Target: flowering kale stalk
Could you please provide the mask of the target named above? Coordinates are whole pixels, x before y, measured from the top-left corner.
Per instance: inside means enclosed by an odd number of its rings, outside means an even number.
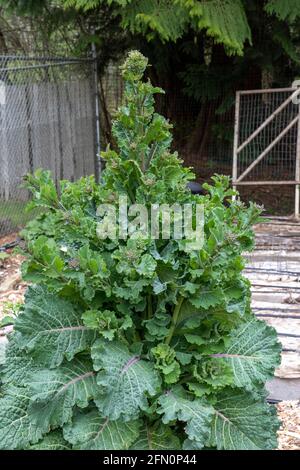
[[[214,176],[212,185],[205,185],[206,196],[192,195],[186,184],[195,176],[170,149],[171,135],[169,122],[154,111],[154,95],[163,91],[142,80],[148,61],[138,51],[129,54],[121,70],[126,83],[124,102],[117,113],[112,131],[119,150],[108,149],[102,156],[107,162],[99,185],[89,176],[74,183],[62,181],[57,191],[48,171],[39,171],[27,177],[26,185],[34,195],[30,206],[47,208],[24,229],[27,259],[22,267],[23,279],[31,283],[7,344],[0,371],[0,448],[7,449],[268,449],[275,448],[278,422],[274,408],[266,402],[265,381],[271,378],[280,360],[280,350],[275,331],[263,322],[256,319],[250,308],[250,284],[242,275],[244,264],[242,253],[252,249],[254,240],[252,225],[259,220],[260,210],[255,205],[245,206],[233,194],[228,177]],[[99,238],[98,227],[109,222],[97,209],[104,204],[118,208],[120,196],[127,197],[128,202],[150,208],[152,204],[202,204],[204,209],[203,246],[192,250],[185,239],[146,236],[142,229],[127,237]]]

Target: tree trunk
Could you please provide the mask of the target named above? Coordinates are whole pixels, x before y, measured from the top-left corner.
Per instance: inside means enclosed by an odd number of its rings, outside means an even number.
[[[103,91],[103,86],[101,78],[100,77],[99,82],[100,94],[99,92],[101,107],[102,114],[101,119],[102,135],[104,138],[106,144],[110,143],[113,149],[115,146],[115,142],[111,132],[112,126],[111,117],[107,107],[104,90]]]
[[[196,119],[195,125],[193,130],[190,135],[189,139],[184,149],[184,153],[188,154],[197,154],[197,157],[203,161],[207,160],[208,156],[208,143],[213,119],[214,103],[212,102],[207,102],[202,105],[200,111]]]

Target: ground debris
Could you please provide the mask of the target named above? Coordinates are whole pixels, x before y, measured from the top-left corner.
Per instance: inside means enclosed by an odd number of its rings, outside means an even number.
[[[21,278],[20,268],[23,261],[24,257],[18,254],[14,254],[10,253],[8,257],[3,260],[0,266],[0,320],[6,313],[7,303],[19,303],[24,301],[24,295],[27,285]]]
[[[284,401],[277,404],[278,416],[282,423],[279,431],[278,432],[278,450],[300,450],[300,401]]]

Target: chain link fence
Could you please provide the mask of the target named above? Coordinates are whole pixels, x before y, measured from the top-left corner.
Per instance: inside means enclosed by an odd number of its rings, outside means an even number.
[[[94,61],[90,59],[79,59],[15,56],[0,56],[0,236],[17,230],[24,225],[30,216],[23,210],[29,197],[28,191],[22,188],[22,179],[25,174],[34,172],[38,167],[51,170],[54,180],[68,179],[73,181],[82,176],[93,174],[97,171],[96,155],[97,151],[97,127],[95,96]]]

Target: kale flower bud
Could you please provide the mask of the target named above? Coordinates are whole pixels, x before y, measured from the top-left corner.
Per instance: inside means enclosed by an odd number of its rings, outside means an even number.
[[[125,61],[123,65],[120,67],[122,75],[125,80],[132,81],[137,81],[141,79],[148,64],[148,59],[142,55],[139,51],[135,50],[129,52],[128,57]]]

